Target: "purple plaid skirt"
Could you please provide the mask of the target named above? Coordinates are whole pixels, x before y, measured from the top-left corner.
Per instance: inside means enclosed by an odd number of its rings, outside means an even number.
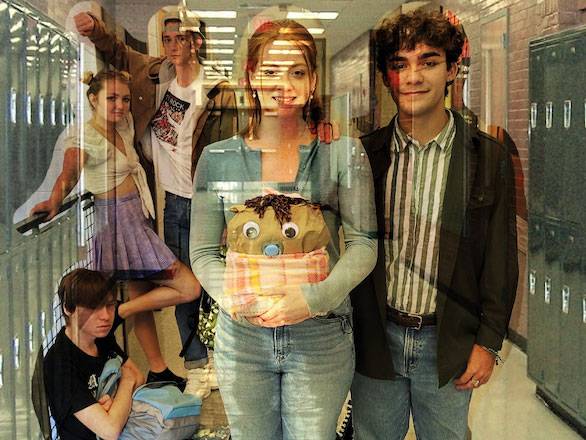
[[[164,271],[176,261],[176,257],[154,231],[149,220],[143,214],[140,196],[136,193],[115,199],[95,199],[95,223],[96,227],[92,252],[92,265],[95,270],[111,273],[120,279],[139,279],[154,278],[159,274],[164,278]]]

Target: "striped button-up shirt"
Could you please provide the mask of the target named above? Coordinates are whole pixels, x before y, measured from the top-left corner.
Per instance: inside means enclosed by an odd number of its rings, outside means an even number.
[[[404,132],[395,117],[391,146],[391,163],[387,175],[385,193],[385,251],[388,288],[387,300],[390,307],[406,312],[421,315],[434,313],[436,304],[438,262],[442,207],[455,131],[454,116],[449,112],[449,121],[438,135],[423,146]]]

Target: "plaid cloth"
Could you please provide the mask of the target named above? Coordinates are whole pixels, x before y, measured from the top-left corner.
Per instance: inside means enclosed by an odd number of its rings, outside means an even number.
[[[329,271],[329,257],[325,247],[308,253],[288,254],[272,257],[261,255],[252,255],[239,253],[228,250],[226,257],[226,267],[224,285],[224,292],[232,305],[239,305],[243,316],[260,314],[267,310],[279,299],[280,295],[269,295],[267,290],[276,287],[300,285],[310,283],[317,283],[327,278]],[[243,314],[242,307],[245,303],[251,305]]]

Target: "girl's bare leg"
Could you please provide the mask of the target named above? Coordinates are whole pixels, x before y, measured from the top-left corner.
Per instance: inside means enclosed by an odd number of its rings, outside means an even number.
[[[161,309],[166,307],[193,301],[200,296],[201,286],[189,268],[179,261],[175,261],[168,269],[172,274],[172,278],[152,281],[158,286],[150,289],[133,298],[119,307],[119,314],[123,319],[141,312]]]
[[[134,314],[134,331],[146,357],[151,371],[158,372],[165,370],[167,366],[161,352],[153,312],[150,310]],[[126,303],[122,304],[119,309],[129,302],[134,301],[152,290],[153,284],[149,282],[141,281],[132,281],[128,283],[128,288],[130,300]],[[122,314],[121,317],[126,318]]]

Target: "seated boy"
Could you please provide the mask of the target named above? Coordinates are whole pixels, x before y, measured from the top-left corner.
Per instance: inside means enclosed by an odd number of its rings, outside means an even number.
[[[145,381],[143,375],[117,344],[111,331],[115,316],[116,302],[114,284],[101,273],[84,269],[76,269],[63,277],[58,290],[59,299],[66,324],[57,335],[54,345],[48,351],[43,363],[45,389],[52,415],[55,420],[59,436],[62,440],[77,439],[95,440],[96,435],[104,439],[117,439],[127,421],[131,408],[133,391]],[[122,356],[125,361],[121,370],[121,377],[115,397],[105,396],[99,401],[96,397],[99,377],[107,360],[117,354]]]

